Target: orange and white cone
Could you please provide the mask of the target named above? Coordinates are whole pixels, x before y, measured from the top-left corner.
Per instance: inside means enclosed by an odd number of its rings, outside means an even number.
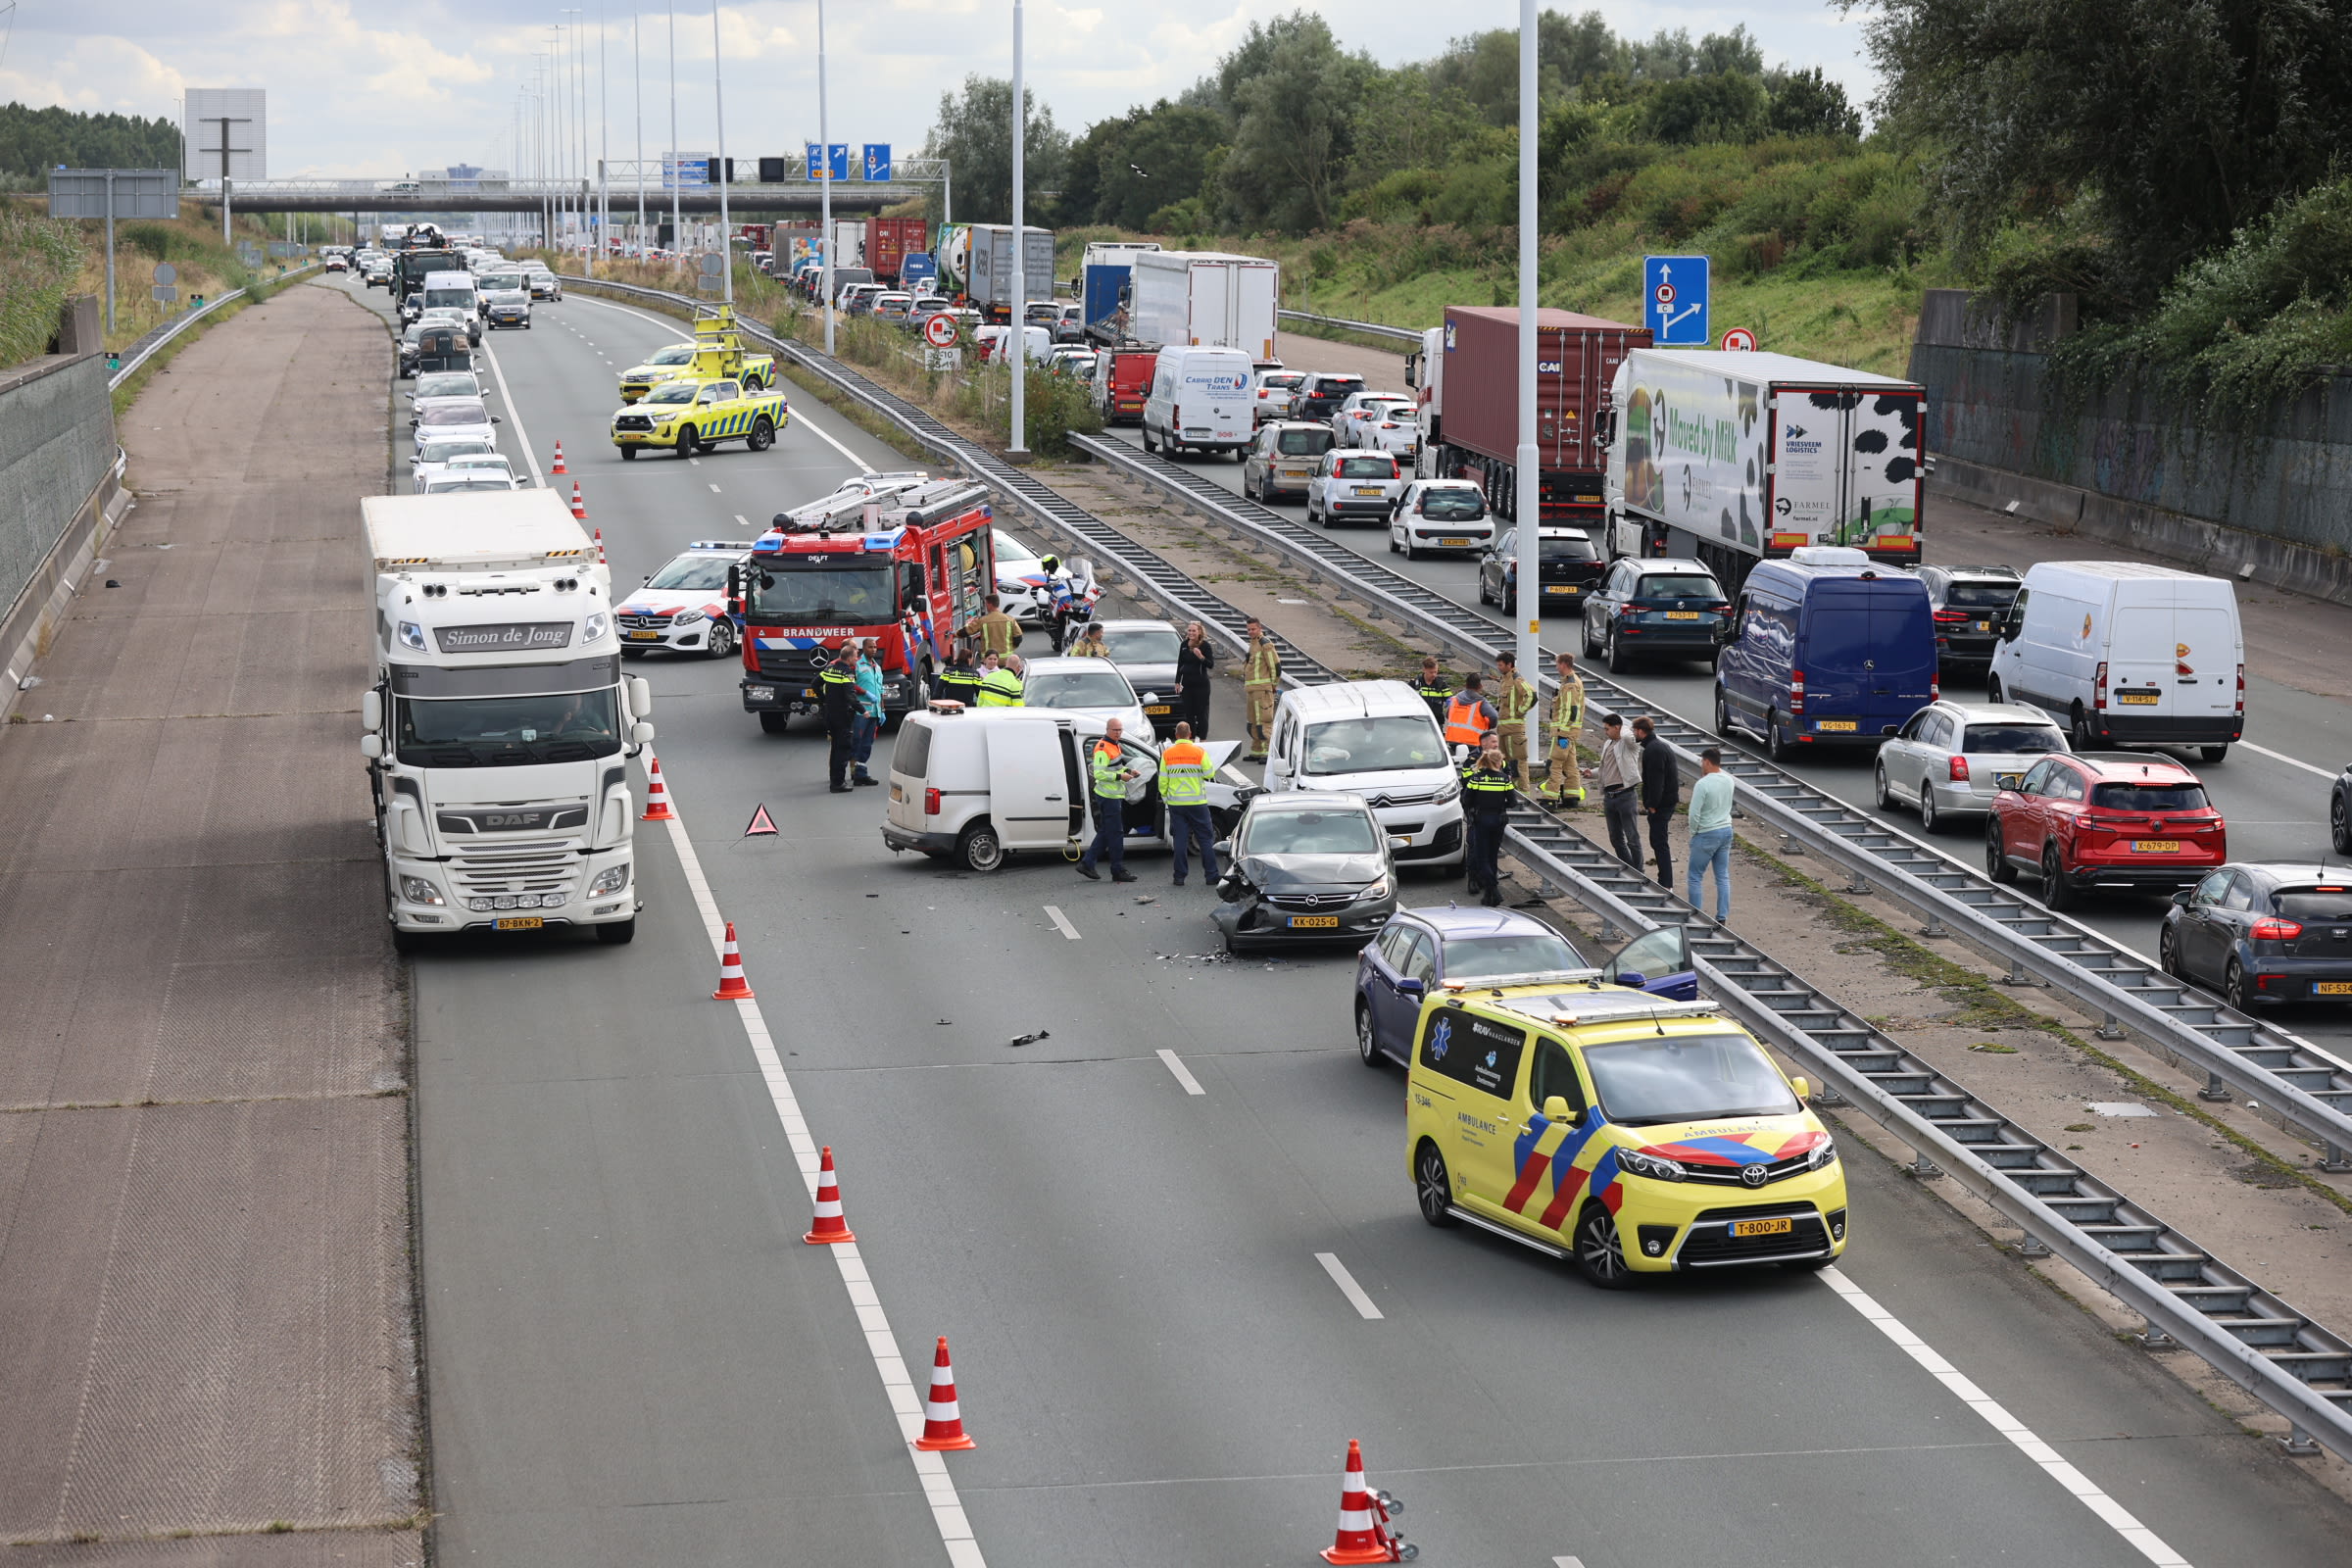
[[[662,773],[658,759],[649,752],[649,781],[646,810],[641,814],[640,821],[664,821],[676,819]]]
[[[720,987],[713,995],[713,1000],[753,1000],[755,994],[749,986],[741,960],[735,930],[731,921],[726,923],[722,956]]]
[[[553,463],[550,470],[552,474],[565,474],[567,470],[564,461],[561,441],[555,442]]]
[[[597,551],[597,561],[599,565],[609,565],[600,527],[594,530],[594,540]]]
[[[932,1380],[925,1402],[924,1434],[911,1445],[918,1450],[933,1451],[973,1449],[977,1445],[963,1430],[947,1339],[943,1336],[938,1339]]]
[[[811,1228],[803,1238],[810,1246],[855,1242],[855,1236],[846,1224],[832,1152],[827,1145],[821,1152],[819,1177]]]
[[[1349,1440],[1339,1520],[1334,1544],[1319,1554],[1326,1562],[1334,1564],[1388,1563],[1397,1559],[1379,1521],[1365,1473],[1358,1440]]]
[[[572,514],[576,520],[586,520],[587,514],[580,484],[575,478],[570,505]]]

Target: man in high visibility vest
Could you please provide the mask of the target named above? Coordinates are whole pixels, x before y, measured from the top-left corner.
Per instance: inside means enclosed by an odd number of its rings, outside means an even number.
[[[1545,719],[1544,736],[1547,775],[1539,797],[1559,807],[1572,808],[1584,805],[1585,795],[1577,749],[1585,718],[1587,698],[1585,686],[1569,653],[1563,652],[1557,656],[1557,688]]]
[[[1443,725],[1445,742],[1449,747],[1466,747],[1474,758],[1485,747],[1497,722],[1495,711],[1484,695],[1482,675],[1472,670],[1465,675],[1462,688],[1448,698]]]
[[[1168,812],[1170,836],[1174,851],[1174,886],[1186,886],[1189,865],[1188,847],[1197,845],[1204,880],[1213,886],[1218,876],[1218,860],[1213,847],[1214,831],[1205,790],[1212,770],[1204,748],[1193,739],[1189,722],[1177,723],[1173,741],[1160,753],[1160,792]]]
[[[1248,724],[1252,760],[1266,759],[1271,723],[1280,684],[1280,658],[1278,650],[1256,617],[1248,619],[1249,646],[1246,658],[1245,687],[1248,704]]]
[[[1127,783],[1136,777],[1136,770],[1127,764],[1121,741],[1124,726],[1118,718],[1106,720],[1103,737],[1089,750],[1090,799],[1095,834],[1077,866],[1078,873],[1089,880],[1101,880],[1095,865],[1106,857],[1114,883],[1132,883],[1138,880],[1124,865],[1125,815]]]
[[[1021,672],[1022,661],[1016,656],[1008,655],[1001,657],[991,654],[983,657],[983,674],[978,700],[981,708],[995,708],[1022,706],[1024,701],[1024,684]]]
[[[1499,693],[1494,703],[1499,722],[1498,737],[1502,754],[1519,788],[1531,788],[1527,767],[1526,719],[1540,703],[1540,692],[1516,670],[1515,655],[1506,651],[1496,655]]]
[[[1446,709],[1453,689],[1441,670],[1439,660],[1433,656],[1425,656],[1421,662],[1421,672],[1415,687],[1416,692],[1429,706],[1432,715],[1442,726],[1446,720]]]
[[[1498,857],[1514,787],[1505,759],[1493,741],[1462,770],[1463,802],[1466,821],[1468,885],[1471,892],[1483,892],[1482,904],[1491,906],[1501,905]]]
[[[998,595],[990,594],[984,598],[985,613],[974,624],[973,630],[983,654],[994,653],[1004,657],[1011,655],[1022,639],[1022,631],[1015,617],[1003,612]]]

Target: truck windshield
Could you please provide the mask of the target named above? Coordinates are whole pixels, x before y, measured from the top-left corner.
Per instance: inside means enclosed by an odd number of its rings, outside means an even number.
[[[1740,1033],[1653,1038],[1585,1048],[1584,1055],[1608,1121],[1631,1126],[1745,1115],[1794,1115],[1801,1108],[1791,1090],[1754,1041]]]
[[[397,704],[396,757],[405,765],[434,767],[509,766],[592,760],[615,755],[621,748],[614,689],[547,695],[442,699],[400,698]]]
[[[1332,775],[1433,768],[1446,763],[1445,746],[1433,720],[1426,715],[1396,715],[1332,720],[1305,729],[1305,774]]]
[[[895,619],[896,610],[891,569],[887,562],[878,561],[870,564],[808,566],[764,564],[751,571],[751,593],[747,615],[752,622],[764,625],[825,624],[873,625]]]

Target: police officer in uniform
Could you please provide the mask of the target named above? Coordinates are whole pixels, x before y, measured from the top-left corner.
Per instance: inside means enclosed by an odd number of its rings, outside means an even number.
[[[993,593],[984,598],[985,614],[973,625],[982,654],[1011,655],[1022,640],[1022,631],[1017,620],[1000,608],[1000,598]]]
[[[1500,691],[1494,702],[1499,722],[1498,736],[1502,753],[1511,769],[1518,789],[1531,788],[1526,760],[1525,718],[1539,704],[1540,695],[1536,688],[1518,673],[1514,654],[1506,651],[1498,654],[1495,661]]]
[[[1254,615],[1248,620],[1249,645],[1246,658],[1245,688],[1248,704],[1248,731],[1251,748],[1250,760],[1266,759],[1271,723],[1280,685],[1280,656],[1275,644]]]
[[[1494,706],[1485,699],[1482,675],[1472,670],[1465,675],[1461,689],[1448,697],[1443,723],[1445,741],[1448,747],[1466,747],[1473,758],[1489,743],[1497,721]]]
[[[1107,857],[1114,883],[1132,883],[1138,880],[1124,865],[1126,784],[1136,776],[1134,769],[1126,765],[1121,741],[1123,722],[1115,718],[1106,721],[1103,736],[1089,752],[1094,837],[1077,865],[1078,874],[1090,880],[1100,880],[1095,864]]]
[[[1585,687],[1571,655],[1563,651],[1557,657],[1558,685],[1545,719],[1546,779],[1539,792],[1540,798],[1561,808],[1581,807],[1586,798],[1576,750],[1585,719],[1587,696]]]
[[[939,697],[959,701],[967,707],[977,706],[982,676],[973,668],[971,645],[966,641],[958,638],[952,648],[946,667],[936,676]]]
[[[847,778],[854,752],[854,729],[859,704],[859,689],[852,669],[846,669],[843,664],[854,661],[855,655],[845,648],[818,675],[822,713],[830,740],[828,764],[830,787],[832,793],[848,793],[854,788]]]
[[[1467,836],[1468,885],[1471,892],[1483,892],[1482,904],[1491,906],[1501,905],[1498,857],[1514,788],[1507,764],[1498,747],[1492,740],[1462,771]]]
[[[978,702],[984,708],[1023,706],[1024,684],[1021,672],[1023,665],[1018,656],[1008,655],[1000,658],[991,654],[983,659],[984,672]]]
[[[1160,752],[1160,792],[1168,813],[1170,837],[1174,852],[1173,886],[1186,886],[1189,863],[1188,848],[1198,848],[1204,880],[1213,885],[1219,875],[1212,821],[1205,791],[1211,770],[1205,749],[1194,740],[1190,723],[1180,721],[1175,728],[1173,741]]]
[[[1446,716],[1446,710],[1453,689],[1441,670],[1438,658],[1426,655],[1421,662],[1421,672],[1415,687],[1416,693],[1428,704],[1433,717],[1443,726]]]

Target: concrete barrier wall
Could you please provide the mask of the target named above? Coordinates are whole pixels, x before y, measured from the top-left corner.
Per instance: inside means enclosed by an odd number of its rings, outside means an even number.
[[[113,473],[118,456],[105,356],[101,351],[95,301],[77,300],[68,306],[57,352],[0,372],[0,663],[12,677],[25,674],[44,624],[59,611],[119,497]],[[18,696],[13,677],[0,690],[0,712]]]

